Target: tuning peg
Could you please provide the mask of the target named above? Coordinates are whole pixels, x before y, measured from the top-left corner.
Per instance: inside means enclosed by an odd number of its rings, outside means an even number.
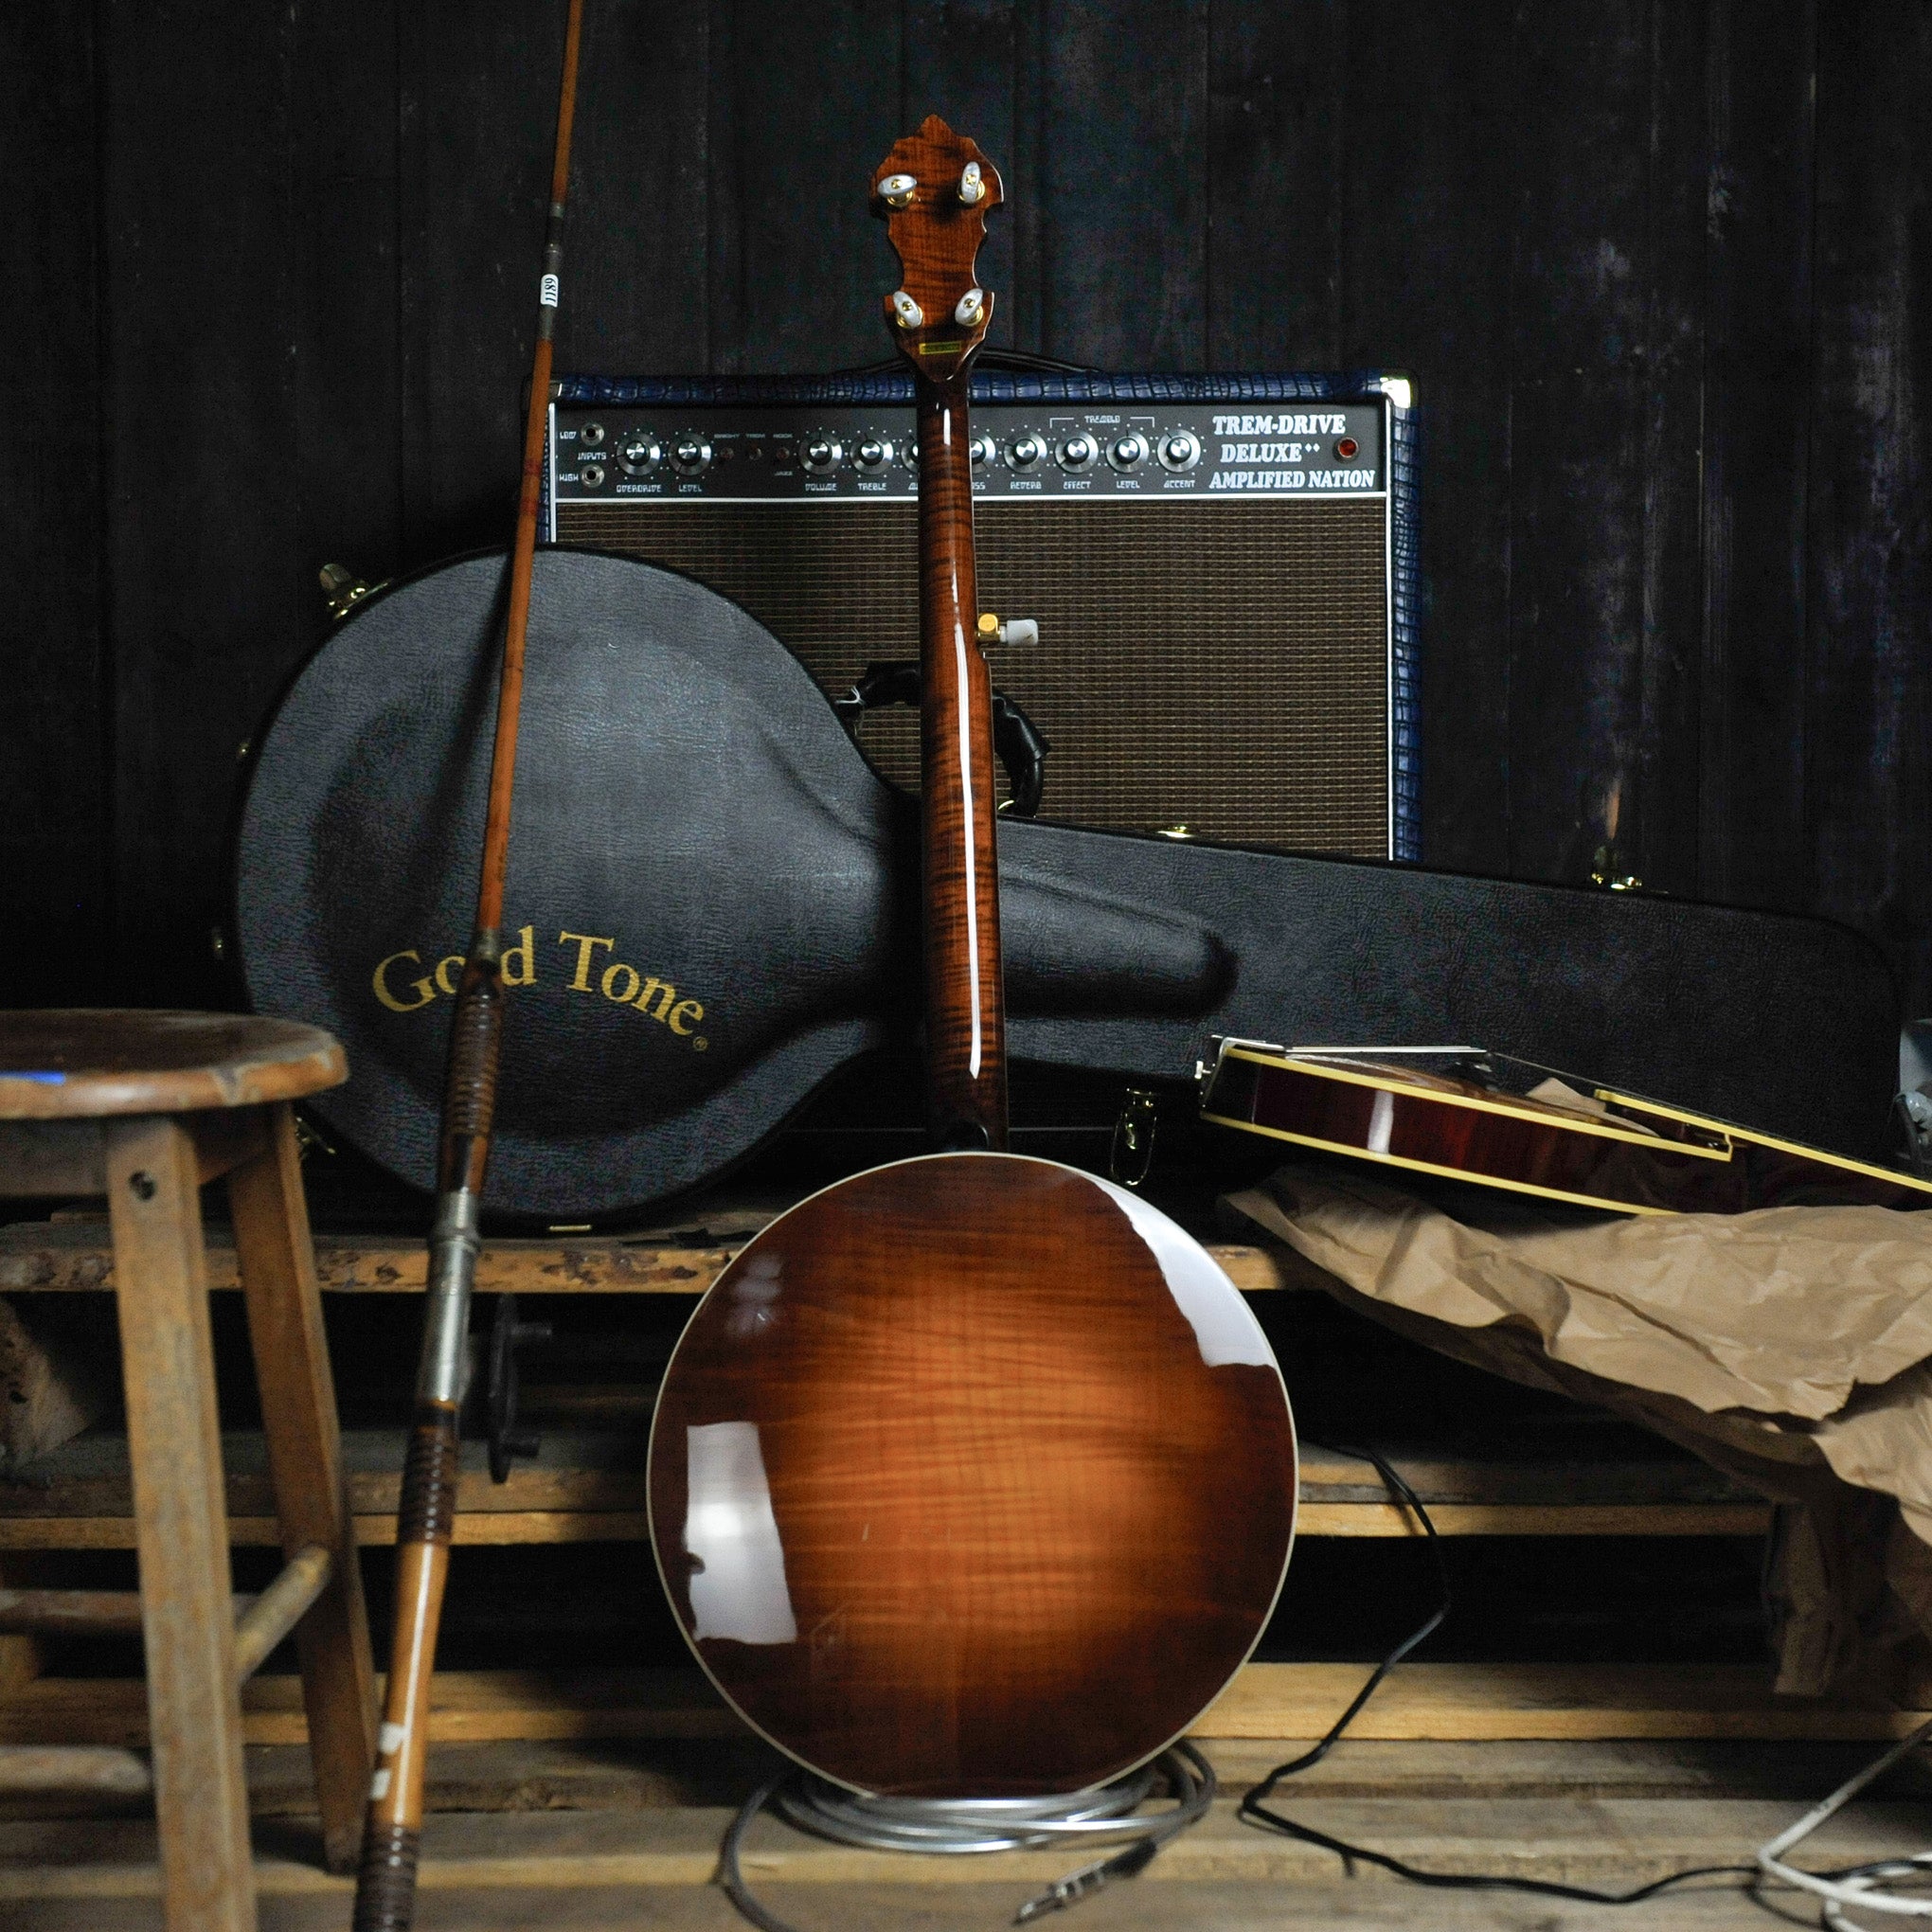
[[[892,295],[891,301],[897,322],[900,328],[906,331],[919,330],[924,323],[923,313],[920,306],[903,288]]]
[[[1002,621],[994,613],[983,613],[976,619],[975,634],[982,646],[1003,645],[1024,647],[1038,644],[1040,634],[1038,621],[1030,618],[1014,618]]]
[[[960,298],[956,308],[955,320],[962,326],[970,328],[976,325],[982,318],[985,309],[985,298],[983,290],[975,286],[968,290]]]
[[[984,198],[987,188],[980,164],[975,161],[966,164],[958,187],[958,195],[962,204],[969,206],[975,206]]]
[[[917,186],[916,177],[909,173],[900,172],[886,176],[880,184],[878,191],[882,200],[894,210],[903,210],[911,205]]]

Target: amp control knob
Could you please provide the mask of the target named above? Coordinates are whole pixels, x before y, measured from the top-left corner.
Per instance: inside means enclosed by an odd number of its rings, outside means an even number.
[[[893,444],[887,439],[868,435],[861,439],[853,453],[853,459],[858,468],[868,473],[880,471],[891,462],[894,452]]]
[[[1093,438],[1083,432],[1078,432],[1063,440],[1057,453],[1058,464],[1067,472],[1081,472],[1090,467],[1099,454]]]
[[[631,434],[618,442],[617,453],[620,465],[627,474],[634,475],[647,474],[657,468],[663,457],[662,446],[654,438],[641,434]]]
[[[991,462],[995,455],[996,444],[990,436],[982,434],[974,438],[971,446],[971,460],[974,468],[980,468]]]
[[[814,474],[824,475],[836,472],[844,462],[845,452],[843,444],[834,437],[819,434],[808,438],[801,452],[801,459],[805,468]]]
[[[1171,472],[1180,473],[1192,468],[1200,459],[1201,446],[1197,437],[1185,429],[1168,433],[1162,439],[1158,451],[1160,464]]]
[[[1039,436],[1028,432],[1014,440],[1010,449],[1009,457],[1011,467],[1017,470],[1030,469],[1043,460],[1046,454],[1046,444]]]
[[[689,435],[679,438],[671,451],[671,465],[681,475],[691,476],[701,474],[710,466],[714,455],[711,443],[695,435]]]
[[[1147,439],[1138,433],[1129,433],[1114,439],[1108,450],[1107,458],[1110,466],[1118,472],[1129,472],[1137,468],[1145,461],[1149,454]]]

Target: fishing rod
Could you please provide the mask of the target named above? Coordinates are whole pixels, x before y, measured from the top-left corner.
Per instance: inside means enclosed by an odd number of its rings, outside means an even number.
[[[551,185],[476,914],[453,1011],[440,1123],[437,1205],[430,1236],[423,1343],[399,1506],[394,1636],[352,1922],[354,1932],[407,1932],[413,1921],[422,1815],[430,1694],[459,1475],[458,1421],[484,1185],[490,1156],[503,1028],[502,915],[528,613],[574,116],[582,0],[569,0]]]

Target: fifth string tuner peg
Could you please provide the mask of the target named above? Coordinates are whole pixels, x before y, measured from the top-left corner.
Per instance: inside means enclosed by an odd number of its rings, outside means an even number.
[[[1021,647],[1036,645],[1041,635],[1038,621],[1030,618],[1013,618],[1003,621],[994,614],[985,613],[978,617],[975,628],[977,639],[983,647],[997,645]]]

